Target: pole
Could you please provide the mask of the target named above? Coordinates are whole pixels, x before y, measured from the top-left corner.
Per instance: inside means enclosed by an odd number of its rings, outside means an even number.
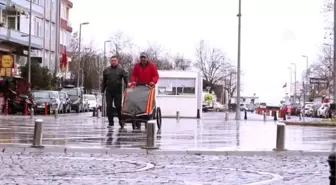
[[[104,41],[104,55],[103,53],[104,57],[103,62],[105,68],[106,64],[106,41]]]
[[[293,68],[289,67],[290,73],[290,94],[289,92],[290,96],[291,97],[293,93],[293,89],[292,84],[293,86],[292,77],[292,72],[293,74],[292,69]]]
[[[97,54],[97,58],[96,59],[98,63],[98,88],[99,92],[101,89],[101,85],[100,76],[101,72],[100,67],[101,69],[100,64],[100,59],[98,55]]]
[[[61,0],[57,0],[56,3],[56,21],[55,42],[55,76],[59,75],[58,74],[59,65],[60,59],[60,41],[60,10]],[[57,88],[59,84],[57,82]]]
[[[296,96],[297,90],[297,78],[296,80],[297,73],[296,64],[294,64],[295,69],[294,70],[294,102],[292,103],[296,103],[297,99],[296,97],[298,96]]]
[[[333,83],[334,81],[333,86],[334,86],[333,90],[334,98],[333,96],[334,102],[335,104],[336,100],[336,51],[335,53],[336,49],[336,37],[335,33],[336,27],[336,23],[335,25],[334,23],[334,28],[333,31],[334,29],[333,45],[334,49],[333,54]],[[334,21],[335,24],[336,19],[336,0],[334,0],[334,10],[333,8],[334,16]]]
[[[79,49],[78,48],[79,52],[79,63],[78,67],[77,82],[77,87],[79,87],[80,72],[81,66],[81,32],[82,24],[80,24],[79,33],[79,47],[78,45]]]
[[[303,83],[304,91],[303,90],[304,95],[303,98],[304,98],[303,102],[304,100],[303,105],[303,113],[302,118],[303,116],[303,122],[305,119],[305,108],[306,104],[307,88],[308,82],[309,78],[308,80],[309,73],[308,75],[309,65],[309,60],[308,56],[304,56],[306,59],[306,83]]]
[[[30,1],[29,16],[29,33],[28,38],[29,36],[28,41],[28,82],[30,85],[31,88],[31,42],[32,26],[32,1]]]
[[[332,63],[332,47],[333,46],[329,45],[329,53],[330,51],[329,58],[329,64],[330,68],[329,69],[330,73],[327,75],[330,76],[328,75],[332,76],[332,74],[333,74],[331,69]],[[329,96],[328,97],[329,101],[332,101],[330,100],[331,94],[331,89],[330,85],[331,87],[330,83],[328,83],[328,89],[329,93],[328,91]],[[328,81],[329,82],[330,78],[329,76]]]
[[[237,93],[236,110],[236,120],[240,120],[241,115],[240,114],[240,80],[240,70],[241,66],[240,62],[241,58],[241,15],[241,0],[239,0],[238,13],[238,44],[237,61]]]

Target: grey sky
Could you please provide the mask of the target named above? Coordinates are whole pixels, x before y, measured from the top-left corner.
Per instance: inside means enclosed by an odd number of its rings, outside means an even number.
[[[92,41],[95,48],[102,49],[104,40],[108,39],[119,29],[132,38],[138,46],[144,47],[150,42],[156,42],[164,46],[168,52],[174,53],[178,52],[189,58],[194,59],[195,47],[201,38],[213,47],[218,47],[223,49],[235,64],[237,53],[237,20],[238,0],[124,0],[120,1],[102,0],[89,1],[73,0],[74,6],[70,14],[70,20],[75,31],[79,29],[79,23],[87,21],[91,24],[84,27],[82,32],[84,43],[88,44]],[[296,62],[298,70],[297,79],[301,79],[301,72],[305,67],[305,59],[301,57],[302,53],[309,56],[310,62],[314,62],[323,44],[324,29],[324,19],[321,13],[323,0],[242,0],[243,4],[242,23],[242,68],[244,72],[242,77],[243,89],[242,95],[251,95],[255,93],[260,96],[262,100],[272,103],[277,103],[285,94],[286,89],[281,88],[283,84],[289,81],[289,72],[287,68],[291,62]]]

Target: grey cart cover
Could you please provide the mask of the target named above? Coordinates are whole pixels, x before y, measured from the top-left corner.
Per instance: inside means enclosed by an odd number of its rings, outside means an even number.
[[[133,115],[133,110],[137,116],[142,115],[148,114],[146,111],[147,104],[150,91],[150,88],[149,88],[145,86],[137,86],[135,87],[126,89],[126,95],[124,98],[123,106],[122,110],[122,114],[129,115]],[[153,101],[153,106],[151,110],[153,110],[155,106],[155,104]]]

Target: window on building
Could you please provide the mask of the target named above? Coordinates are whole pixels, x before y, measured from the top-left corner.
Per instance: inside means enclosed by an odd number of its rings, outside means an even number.
[[[43,30],[42,26],[43,22],[41,18],[35,17],[34,20],[34,35],[38,37],[43,37]]]
[[[158,83],[158,94],[161,95],[195,95],[195,88],[196,86],[195,79],[189,78],[160,78],[159,82]]]
[[[50,37],[50,24],[47,20],[45,23],[45,38],[48,40]]]
[[[8,28],[13,29],[17,29],[16,18],[16,16],[8,16],[7,19],[7,24]]]
[[[194,95],[195,93],[195,79],[185,78],[180,78],[176,79],[176,89],[177,95]]]

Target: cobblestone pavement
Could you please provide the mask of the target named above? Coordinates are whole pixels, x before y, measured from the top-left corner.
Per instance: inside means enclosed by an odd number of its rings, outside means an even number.
[[[262,115],[248,115],[252,120],[243,121],[237,122],[233,120],[224,121],[224,113],[207,113],[202,120],[190,119],[164,119],[162,130],[158,132],[157,143],[160,149],[179,150],[193,149],[226,151],[231,150],[271,150],[275,147],[276,135],[276,124],[272,121],[252,121],[262,119]],[[146,129],[133,131],[129,123],[124,130],[120,130],[118,125],[111,129],[106,128],[107,124],[105,118],[93,118],[91,113],[84,113],[82,114],[76,114],[60,115],[56,120],[53,116],[45,117],[46,116],[34,117],[44,119],[44,145],[60,145],[70,147],[136,148],[145,144],[146,136]],[[293,150],[330,151],[332,144],[336,142],[336,128],[288,126],[286,130],[286,149]],[[33,121],[29,117],[15,116],[0,117],[0,143],[31,144],[33,136],[34,125]],[[230,114],[230,118],[234,118],[234,114]]]
[[[258,185],[323,185],[328,184],[328,165],[326,161],[326,157],[310,156],[289,156],[285,157],[265,156],[252,156],[248,157],[226,156],[208,156],[186,155],[156,155],[134,154],[127,155],[123,154],[117,155],[109,154],[44,154],[0,153],[0,163],[1,167],[0,180],[0,184],[33,185],[74,185],[78,184],[93,185],[113,184],[128,185],[161,185],[165,184],[170,185]]]

